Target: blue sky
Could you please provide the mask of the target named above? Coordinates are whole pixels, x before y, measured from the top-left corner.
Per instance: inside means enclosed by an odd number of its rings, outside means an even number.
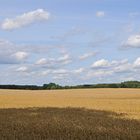
[[[5,0],[0,0],[0,84],[36,84],[41,85],[45,83],[54,82],[64,85],[68,85],[100,83],[117,82],[129,80],[140,80],[140,11],[139,9],[140,1],[136,0],[60,0],[11,0],[13,1]]]

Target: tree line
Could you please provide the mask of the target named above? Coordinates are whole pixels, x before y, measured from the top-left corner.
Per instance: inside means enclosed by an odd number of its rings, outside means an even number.
[[[62,86],[58,84],[54,83],[45,84],[41,86],[33,85],[0,85],[0,89],[18,89],[33,90],[46,90],[61,89],[73,89],[88,88],[140,88],[140,82],[138,81],[125,81],[127,82],[116,83],[112,83],[96,84],[89,84],[83,85],[67,86]]]

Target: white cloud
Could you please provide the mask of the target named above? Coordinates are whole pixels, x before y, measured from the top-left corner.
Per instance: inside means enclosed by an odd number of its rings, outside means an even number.
[[[129,47],[136,48],[140,48],[140,35],[136,34],[138,35],[132,35],[121,45],[124,47]]]
[[[71,58],[70,58],[69,54],[65,54],[64,56],[58,58],[57,61],[59,63],[65,64],[69,64],[71,62]]]
[[[56,69],[58,70],[53,70],[52,73],[55,74],[68,74],[70,72],[68,70],[64,69]]]
[[[132,65],[128,63],[126,64],[120,65],[116,67],[113,68],[114,73],[115,72],[120,72],[118,73],[123,72],[130,72],[132,69]]]
[[[128,63],[128,59],[124,59],[119,61],[115,60],[111,61],[110,64],[110,65],[117,66],[123,65]]]
[[[70,55],[66,54],[63,56],[58,58],[58,61],[64,61],[68,59],[70,57],[68,56]]]
[[[78,79],[80,78],[80,74],[84,72],[85,70],[85,68],[80,68],[76,69],[72,69],[74,70],[66,69],[60,69],[52,70],[52,73],[51,71],[53,78],[53,79],[58,80],[67,80],[70,79],[68,80],[73,79],[73,80],[75,79],[73,78]],[[83,75],[82,76],[83,78]]]
[[[21,66],[23,67],[19,67],[19,68],[15,70],[18,72],[27,72],[28,71],[28,67],[24,66]]]
[[[55,75],[57,76],[53,76],[52,79],[57,80],[63,80],[63,82],[65,78],[66,80],[66,76],[64,75]]]
[[[49,19],[50,14],[46,11],[42,9],[37,9],[37,10],[26,13],[25,13],[22,15],[18,16],[13,19],[8,18],[4,20],[1,26],[2,29],[7,30],[11,30],[23,27],[31,24],[37,22],[47,20]]]
[[[54,47],[57,47],[55,46],[38,45],[31,45],[25,44],[27,45],[22,44],[18,44],[4,39],[0,39],[0,64],[16,64],[26,62],[28,62],[24,60],[28,60],[29,56],[36,55],[45,54]],[[33,60],[29,59],[31,60],[30,62]]]
[[[80,68],[72,71],[74,72],[72,73],[77,74],[82,74],[80,73],[84,72],[85,69],[84,68]]]
[[[99,70],[97,71],[90,71],[87,73],[87,77],[90,78],[95,77],[100,78],[110,75],[114,74],[113,73],[113,71]]]
[[[115,72],[113,73],[118,73],[131,72],[133,69],[132,64],[128,62],[128,59],[122,59],[124,60],[116,61],[111,61],[110,64],[110,68]]]
[[[81,76],[79,75],[85,71],[85,68],[71,69],[73,70],[68,69],[60,68],[53,69],[51,68],[40,72],[39,75],[40,76],[47,76],[52,78],[53,79],[57,80],[72,79],[75,77],[75,78],[81,78],[78,76]],[[76,77],[75,76],[76,74]]]
[[[65,65],[66,65],[72,62],[72,60],[70,56],[68,55],[70,54],[66,54],[63,56],[58,58],[57,62],[62,64]]]
[[[80,60],[84,60],[88,58],[96,55],[98,53],[94,52],[90,52],[92,53],[86,53],[80,56],[79,57]]]
[[[17,61],[22,61],[26,59],[27,59],[28,55],[28,53],[26,52],[16,52],[16,53],[12,55],[12,56],[16,58]]]
[[[49,70],[44,70],[46,71],[42,71],[40,74],[41,76],[45,76],[49,74],[50,74],[51,71]]]
[[[38,60],[37,61],[35,64],[46,67],[55,67],[69,64],[71,61],[72,63],[72,61],[69,55],[67,54],[63,54],[65,55],[57,58],[51,58],[45,59],[47,58],[42,58]]]
[[[58,80],[63,80],[69,77],[70,75],[71,77],[70,73],[71,74],[69,70],[65,69],[57,69],[52,71],[53,79]]]
[[[140,67],[140,57],[136,59],[134,63],[134,67]]]
[[[140,59],[136,59],[135,61],[131,63],[126,59],[118,60],[114,60],[110,61],[103,59],[100,60],[95,62],[96,66],[96,68],[84,67],[80,67],[76,69],[71,69],[63,67],[60,65],[57,67],[51,67],[46,69],[48,70],[42,70],[47,67],[45,67],[42,69],[39,68],[36,72],[38,73],[39,71],[39,76],[47,76],[47,77],[52,79],[53,80],[59,80],[61,81],[71,79],[77,80],[79,79],[92,80],[94,77],[95,79],[96,80],[102,80],[106,81],[108,78],[108,80],[112,77],[114,77],[114,80],[117,76],[117,79],[128,77],[131,77],[133,74],[135,78],[137,73],[138,75],[139,69],[139,68],[134,67],[134,64],[138,66]],[[57,64],[55,63],[53,62],[53,64]],[[34,66],[36,67],[35,64]],[[104,78],[106,77],[107,79]],[[56,60],[55,58],[54,60]],[[82,74],[82,78],[81,76]],[[45,60],[46,62],[46,59]]]
[[[103,11],[97,11],[96,13],[96,17],[104,17],[105,16],[105,12]]]
[[[91,67],[94,68],[100,68],[109,66],[109,61],[104,59],[100,59],[102,60],[99,60],[93,63]]]
[[[0,64],[13,64],[17,63],[26,62],[24,61],[28,58],[29,54],[29,52],[28,54],[25,50],[24,52],[24,47],[21,45],[17,45],[7,40],[1,39],[0,40]]]
[[[38,65],[45,65],[47,62],[46,58],[42,58],[40,59],[35,63]]]
[[[86,79],[89,79],[93,77],[99,78],[100,79],[110,75],[118,76],[119,77],[123,75],[124,75],[124,77],[128,75],[126,74],[130,75],[134,73],[134,72],[138,72],[139,69],[136,69],[140,67],[140,58],[138,58],[132,63],[131,63],[126,59],[120,60],[116,60],[110,61],[103,59],[97,61],[93,63],[91,69],[88,69],[87,72],[86,76],[84,76],[88,78]]]

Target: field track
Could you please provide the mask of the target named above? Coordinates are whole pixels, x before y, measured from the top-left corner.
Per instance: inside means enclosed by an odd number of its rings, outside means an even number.
[[[41,90],[43,91],[38,90],[34,91],[30,90],[0,90],[0,108],[19,108],[38,107],[81,107],[91,109],[101,110],[118,112],[121,113],[126,113],[126,118],[140,119],[140,89],[72,89],[70,90]]]

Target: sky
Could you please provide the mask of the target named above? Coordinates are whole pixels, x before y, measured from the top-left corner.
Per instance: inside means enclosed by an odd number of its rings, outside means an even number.
[[[13,1],[5,0],[0,0],[0,84],[16,84],[23,85],[27,84],[32,85],[41,85],[45,83],[54,82],[63,85],[93,84],[100,83],[113,83],[132,80],[140,80],[140,7],[139,9],[140,1],[138,0],[63,0],[11,0]]]

